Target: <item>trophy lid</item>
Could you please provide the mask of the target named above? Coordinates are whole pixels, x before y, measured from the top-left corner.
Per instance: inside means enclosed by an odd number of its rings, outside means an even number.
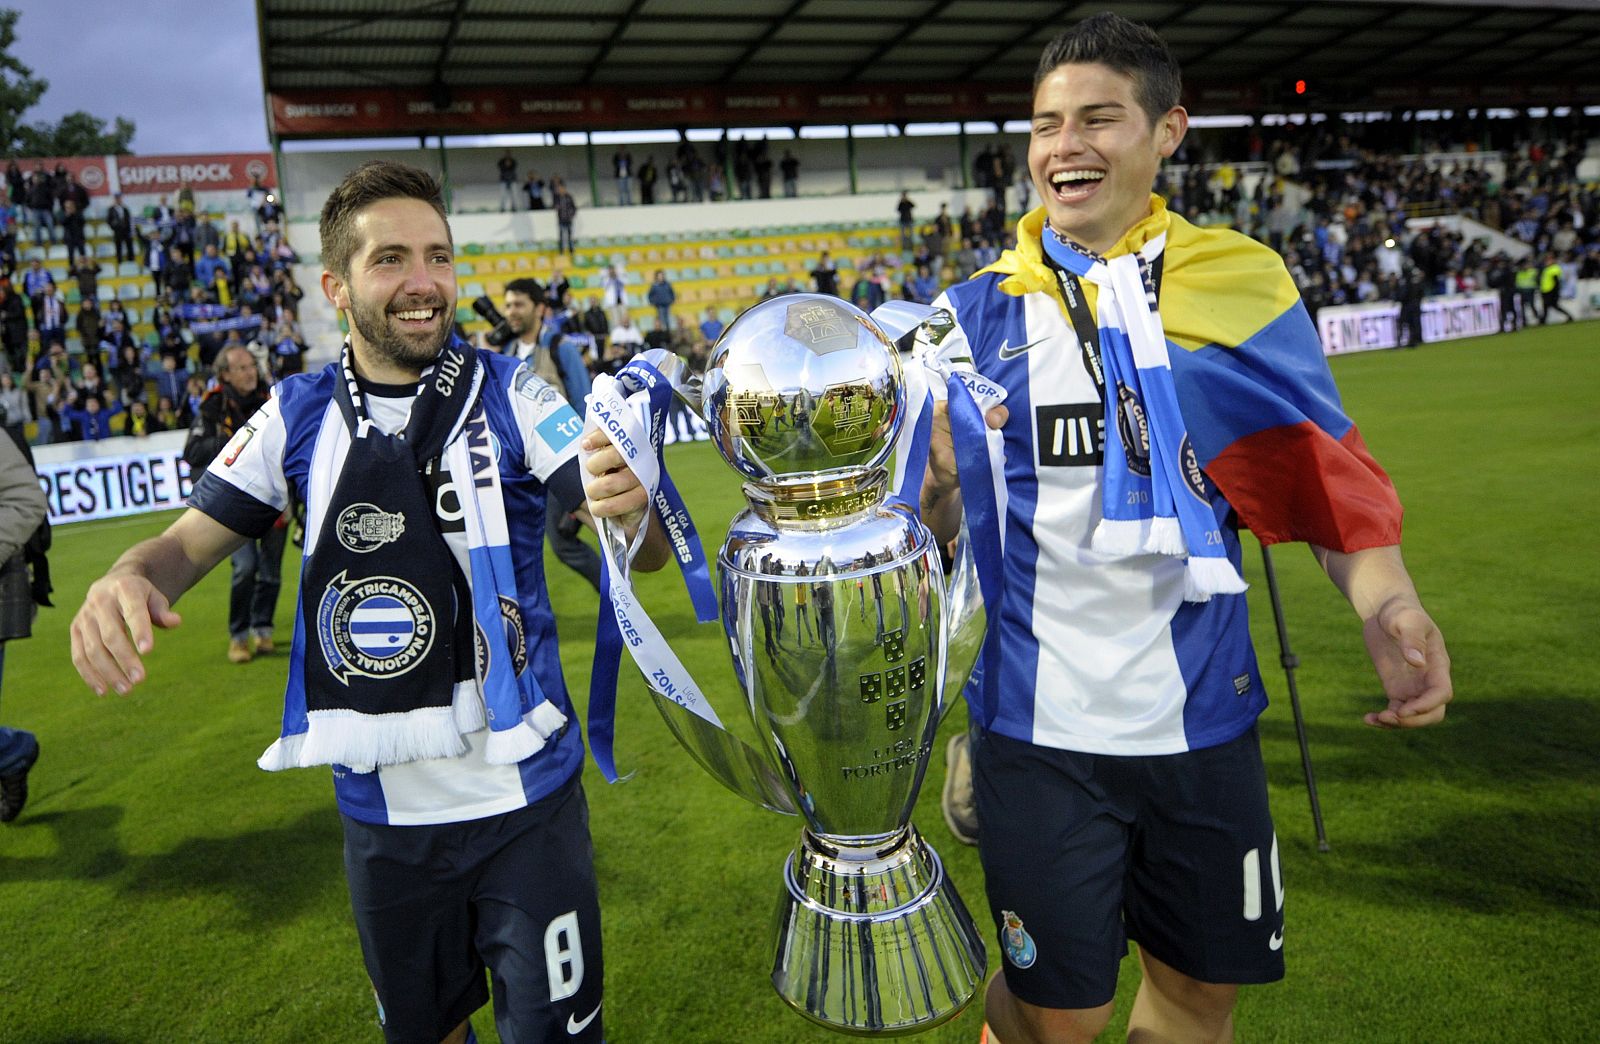
[[[818,294],[788,294],[759,303],[738,316],[714,346],[704,379],[704,413],[723,458],[739,472],[763,484],[813,483],[831,475],[859,475],[888,459],[904,412],[905,397],[900,364],[893,340],[871,316],[839,298]]]

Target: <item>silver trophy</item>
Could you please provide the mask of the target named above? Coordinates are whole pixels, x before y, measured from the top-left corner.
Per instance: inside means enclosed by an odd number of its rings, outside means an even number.
[[[724,459],[744,476],[748,508],[735,518],[719,556],[722,612],[735,670],[758,735],[761,753],[653,688],[657,704],[677,738],[713,776],[761,805],[802,816],[806,826],[787,862],[777,911],[772,980],[781,998],[808,1019],[849,1034],[895,1035],[927,1029],[958,1015],[984,982],[985,944],[937,855],[909,822],[941,717],[958,696],[983,642],[983,616],[970,556],[962,555],[948,584],[931,534],[904,502],[891,501],[887,463],[907,412],[906,388],[891,331],[846,302],[825,295],[795,294],[764,302],[743,313],[720,338],[701,384],[666,352],[646,355],[703,416]]]

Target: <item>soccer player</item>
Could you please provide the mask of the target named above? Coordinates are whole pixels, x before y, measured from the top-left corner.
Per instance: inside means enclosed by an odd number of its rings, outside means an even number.
[[[437,182],[424,171],[377,161],[356,169],[328,197],[321,218],[324,293],[349,320],[351,332],[338,363],[282,381],[271,400],[230,440],[196,487],[188,509],[164,534],[133,547],[91,588],[72,626],[74,664],[96,693],[125,692],[143,679],[155,628],[180,624],[172,603],[231,551],[265,531],[286,508],[291,488],[306,505],[306,549],[282,733],[259,763],[269,769],[330,763],[345,834],[345,863],[358,932],[388,1041],[472,1041],[469,1015],[488,1001],[488,968],[502,1040],[601,1041],[602,978],[598,900],[580,771],[583,749],[562,675],[542,569],[543,517],[548,499],[567,512],[583,505],[577,454],[581,422],[559,393],[514,358],[480,352],[451,335],[457,297],[452,241]],[[637,564],[658,569],[669,552],[664,538],[651,535]],[[625,529],[636,529],[643,511],[624,504],[614,510]]]
[[[967,690],[979,728],[973,756],[981,854],[1003,962],[986,995],[987,1033],[1005,1044],[1091,1040],[1107,1025],[1126,940],[1137,940],[1143,977],[1129,1020],[1130,1039],[1230,1040],[1237,986],[1283,976],[1283,888],[1255,722],[1267,701],[1248,635],[1237,529],[1241,521],[1263,541],[1305,540],[1356,612],[1388,702],[1364,720],[1387,730],[1436,724],[1451,696],[1448,653],[1400,558],[1400,503],[1341,407],[1312,324],[1280,259],[1265,246],[1230,231],[1196,229],[1151,193],[1160,162],[1177,150],[1187,127],[1176,63],[1157,34],[1113,14],[1099,14],[1057,37],[1044,51],[1035,76],[1029,168],[1043,205],[1020,220],[1017,248],[935,302],[955,315],[954,328],[919,350],[969,362],[1008,394],[983,420],[1005,440],[1003,597],[987,611],[998,645]],[[942,543],[955,535],[963,509],[946,407],[940,403],[923,495],[924,519]]]

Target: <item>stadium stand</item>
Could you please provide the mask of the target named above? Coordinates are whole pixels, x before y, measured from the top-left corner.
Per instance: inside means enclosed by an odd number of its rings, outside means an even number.
[[[1242,160],[1174,163],[1159,186],[1173,209],[1202,224],[1232,226],[1279,249],[1310,308],[1498,288],[1517,322],[1536,318],[1517,291],[1517,272],[1552,255],[1569,298],[1578,280],[1600,278],[1600,142],[1526,140],[1498,152],[1469,151],[1405,156],[1383,152],[1326,129],[1289,128],[1269,142],[1253,135]],[[226,343],[244,343],[274,376],[329,356],[339,337],[338,320],[314,289],[320,272],[315,252],[298,255],[288,241],[314,242],[314,219],[263,222],[258,234],[237,211],[174,212],[152,205],[137,215],[136,259],[117,262],[110,229],[98,214],[85,224],[87,260],[69,266],[66,247],[28,208],[4,206],[6,287],[22,320],[6,323],[6,302],[0,300],[0,322],[15,383],[27,391],[27,432],[40,442],[83,435],[72,419],[87,396],[116,416],[88,427],[111,435],[184,426],[200,389],[190,383]],[[724,323],[762,297],[817,287],[813,273],[827,253],[838,292],[868,307],[888,296],[925,297],[969,274],[1008,244],[1019,198],[1003,218],[985,189],[917,193],[915,243],[903,251],[893,192],[851,198],[690,203],[632,210],[657,212],[654,221],[598,222],[570,254],[499,215],[456,215],[460,327],[469,336],[488,330],[470,304],[478,296],[498,300],[511,278],[565,276],[576,312],[599,300],[608,267],[623,279],[622,310],[654,340],[703,358],[697,327],[708,310]],[[56,289],[67,320],[61,335],[42,336],[35,315],[43,300],[41,272]],[[656,333],[657,312],[645,296],[657,270],[674,289],[674,330]],[[835,220],[796,222],[825,208]],[[163,254],[163,270],[151,269],[151,253]],[[935,217],[953,202],[947,225]]]

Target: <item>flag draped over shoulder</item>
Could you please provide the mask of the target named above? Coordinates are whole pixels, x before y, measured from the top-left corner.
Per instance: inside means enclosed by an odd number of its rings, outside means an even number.
[[[1106,254],[1107,259],[1136,251],[1163,232],[1167,237],[1159,303],[1179,405],[1200,466],[1261,542],[1305,541],[1344,552],[1399,543],[1402,511],[1393,486],[1343,409],[1312,321],[1280,257],[1264,245],[1232,231],[1201,229],[1167,210],[1161,197],[1152,196],[1151,213]],[[999,288],[1009,294],[1043,292],[1060,299],[1056,279],[1044,260],[1040,244],[1046,214],[1042,208],[1025,215],[1018,226],[1018,245],[984,271],[1004,275]],[[1084,286],[1092,310],[1096,287]]]

